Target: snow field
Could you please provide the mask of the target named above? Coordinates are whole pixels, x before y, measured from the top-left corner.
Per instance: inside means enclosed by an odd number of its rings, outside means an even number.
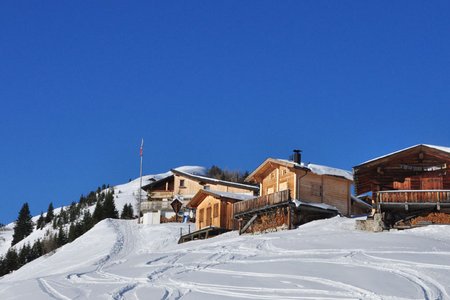
[[[180,227],[186,232],[187,225],[174,223],[158,225],[137,225],[136,221],[104,220],[83,236],[50,255],[38,259],[0,280],[0,294],[2,299],[25,299],[32,295],[34,299],[177,299],[232,299],[450,299],[447,289],[450,284],[450,239],[448,226],[434,226],[399,232],[368,233],[354,230],[354,219],[336,218],[312,222],[292,231],[284,231],[261,235],[242,235],[232,232],[207,240],[195,241],[177,245]]]

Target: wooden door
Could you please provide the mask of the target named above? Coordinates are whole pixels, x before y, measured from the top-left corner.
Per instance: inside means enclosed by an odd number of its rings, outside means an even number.
[[[211,207],[208,207],[206,210],[206,226],[211,226],[212,224],[212,211]]]

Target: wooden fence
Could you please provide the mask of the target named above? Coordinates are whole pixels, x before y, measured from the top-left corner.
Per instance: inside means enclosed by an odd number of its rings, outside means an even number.
[[[450,202],[450,190],[394,190],[392,191],[381,191],[377,192],[377,203],[397,203],[427,203]]]
[[[237,215],[248,212],[253,211],[264,208],[274,206],[290,201],[290,191],[288,190],[278,192],[262,196],[255,199],[248,200],[237,202],[233,204],[233,215]]]

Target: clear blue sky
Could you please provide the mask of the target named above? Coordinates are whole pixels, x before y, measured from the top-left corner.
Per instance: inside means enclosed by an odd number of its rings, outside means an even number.
[[[145,140],[144,174],[161,172],[180,165],[218,165],[229,169],[252,170],[268,157],[287,158],[293,148],[302,148],[304,161],[348,169],[367,159],[419,143],[426,143],[450,146],[450,32],[450,1],[313,1],[1,1],[0,9],[0,222],[6,223],[14,220],[22,204],[27,201],[34,215],[46,210],[50,200],[57,206],[68,204],[103,183],[115,185],[139,175],[138,147],[142,136]]]

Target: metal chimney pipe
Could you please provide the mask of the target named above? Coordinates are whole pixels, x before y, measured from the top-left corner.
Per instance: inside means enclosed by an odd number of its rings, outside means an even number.
[[[293,161],[296,163],[300,164],[301,162],[301,154],[302,150],[296,149],[294,149],[293,152],[294,152],[293,157]]]

